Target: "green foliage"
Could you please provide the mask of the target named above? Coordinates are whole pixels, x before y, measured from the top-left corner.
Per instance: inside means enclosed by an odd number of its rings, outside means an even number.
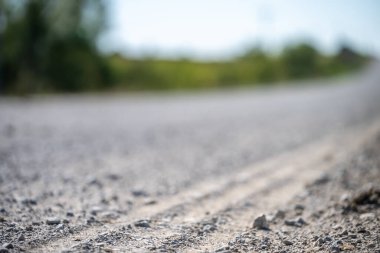
[[[95,44],[97,38],[104,27],[105,22],[103,3],[99,0],[31,0],[21,1],[1,0],[0,5],[0,19],[5,26],[0,30],[0,41],[3,45],[0,49],[0,91],[6,93],[26,93],[46,91],[76,91],[100,89],[110,83],[110,72],[105,58],[99,54]]]
[[[0,0],[0,92],[14,94],[42,92],[70,92],[112,90],[168,90],[214,88],[230,86],[268,84],[281,80],[309,78],[332,75],[356,69],[368,61],[368,57],[364,57],[344,45],[336,55],[332,56],[323,55],[310,44],[304,43],[288,46],[277,56],[271,55],[257,47],[253,47],[241,55],[227,61],[205,62],[186,59],[171,60],[154,58],[139,59],[127,58],[120,55],[105,56],[100,54],[96,46],[96,41],[106,25],[104,5],[103,0]]]
[[[169,60],[149,58],[150,59],[132,59],[126,58],[120,55],[113,55],[108,58],[111,67],[113,79],[116,83],[115,87],[119,90],[164,90],[214,88],[221,87],[249,85],[266,85],[277,81],[310,78],[332,75],[342,73],[359,68],[368,61],[368,58],[364,57],[345,47],[337,55],[331,56],[322,55],[311,44],[301,43],[301,44],[288,46],[277,56],[269,55],[259,48],[255,48],[250,49],[244,54],[228,61],[208,62],[204,62],[185,60]]]
[[[292,79],[296,79],[309,77],[313,77],[318,75],[319,68],[318,67],[318,62],[319,54],[315,48],[310,45],[303,43],[299,45],[295,45],[285,48],[282,54],[281,59],[283,63],[284,71],[287,78]]]

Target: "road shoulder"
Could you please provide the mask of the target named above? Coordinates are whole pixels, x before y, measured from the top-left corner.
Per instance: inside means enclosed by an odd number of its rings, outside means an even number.
[[[304,192],[293,199],[281,208],[266,214],[269,225],[269,231],[258,228],[252,228],[234,238],[225,247],[221,247],[218,251],[235,252],[260,251],[276,252],[380,252],[380,133],[364,147],[362,151],[357,153],[348,160],[335,166],[322,177],[306,187]]]

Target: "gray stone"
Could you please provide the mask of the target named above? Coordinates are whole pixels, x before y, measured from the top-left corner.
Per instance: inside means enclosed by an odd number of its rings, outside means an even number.
[[[368,245],[368,248],[375,248],[376,246],[376,244],[374,243],[372,243]]]
[[[341,195],[340,200],[341,202],[345,202],[349,201],[350,198],[351,200],[351,195],[347,193],[345,193]]]
[[[269,225],[268,223],[265,215],[260,215],[262,216],[257,217],[254,221],[253,227],[255,228],[262,229],[269,229]]]
[[[94,206],[93,208],[92,206],[90,213],[93,215],[97,215],[99,213],[104,211],[104,209],[102,207],[98,206]]]
[[[285,211],[282,210],[278,210],[275,214],[275,219],[284,219],[286,215]]]
[[[142,190],[132,190],[131,192],[134,197],[146,197],[148,196],[147,192],[146,192]]]
[[[305,220],[302,219],[304,218],[299,217],[301,218],[289,220],[285,220],[285,225],[291,226],[300,227],[307,224]]]
[[[206,232],[215,231],[217,228],[215,224],[205,224],[202,229],[203,232]]]
[[[108,211],[101,214],[101,216],[102,219],[107,219],[111,220],[113,219],[117,219],[121,216],[116,212],[112,211]]]
[[[360,219],[367,220],[371,220],[375,218],[375,214],[373,213],[364,213],[360,215]]]
[[[157,201],[153,199],[148,199],[143,203],[146,205],[153,205],[157,204]]]
[[[301,217],[296,220],[298,224],[305,225],[308,223]]]
[[[343,242],[340,240],[336,240],[338,241],[335,241],[331,244],[330,249],[331,251],[335,253],[336,252],[340,252],[341,250],[341,245],[343,245]]]
[[[35,199],[31,198],[25,198],[21,200],[21,203],[25,205],[36,205],[37,203],[37,201]]]
[[[330,247],[330,250],[334,253],[340,252],[341,251],[339,246],[333,245]]]
[[[314,246],[320,246],[324,244],[324,239],[323,238],[319,238],[315,241]]]
[[[13,249],[14,248],[13,244],[9,243],[5,243],[1,246],[4,248],[9,249]]]
[[[61,220],[55,217],[49,217],[51,218],[47,218],[46,223],[46,224],[51,225],[57,225],[61,223]]]
[[[294,208],[296,210],[304,210],[305,208],[305,206],[300,204],[296,204]]]
[[[18,241],[25,241],[25,236],[22,234],[18,237]]]
[[[87,224],[90,224],[88,225],[96,223],[98,221],[94,218],[96,217],[91,216],[91,218],[90,216],[88,220],[87,218]]]
[[[107,175],[107,178],[110,180],[115,181],[121,178],[120,177],[118,174],[111,173]]]
[[[284,240],[283,243],[288,246],[293,245],[293,242],[292,242],[288,240]]]
[[[284,224],[285,222],[285,225],[292,226],[296,226],[296,221],[294,220],[285,220]]]
[[[140,220],[134,223],[135,227],[139,227],[148,228],[150,227],[150,221],[148,220]]]

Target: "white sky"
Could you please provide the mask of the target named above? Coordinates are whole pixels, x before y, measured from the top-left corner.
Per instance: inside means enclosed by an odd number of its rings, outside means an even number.
[[[132,55],[143,55],[149,53],[157,53],[163,56],[171,57],[180,56],[189,56],[201,58],[214,58],[227,57],[242,51],[246,46],[260,44],[265,48],[275,50],[280,48],[292,41],[303,39],[313,40],[323,51],[332,52],[340,41],[345,41],[350,43],[360,50],[375,53],[380,56],[380,0],[321,0],[317,1],[301,0],[174,0],[111,0],[109,4],[110,29],[103,37],[101,41],[102,48],[107,52],[118,51]]]

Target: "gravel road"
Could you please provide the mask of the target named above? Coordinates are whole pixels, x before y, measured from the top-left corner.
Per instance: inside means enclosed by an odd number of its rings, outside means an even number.
[[[36,252],[107,251],[217,251],[256,251],[281,252],[281,247],[255,240],[256,233],[250,230],[254,220],[259,214],[277,210],[297,201],[296,196],[305,191],[305,183],[321,180],[320,175],[330,175],[332,169],[344,165],[354,153],[359,158],[362,150],[380,146],[373,142],[380,122],[380,63],[375,63],[359,73],[331,80],[301,81],[290,86],[279,84],[276,88],[251,90],[246,89],[198,93],[109,95],[51,96],[20,99],[14,98],[0,98],[0,245],[2,252],[32,251]],[[331,247],[324,243],[314,243],[317,250],[331,251],[341,249],[341,244]],[[292,237],[285,244],[295,249],[301,233],[313,233],[305,230]],[[310,191],[308,203],[327,194]],[[368,242],[374,251],[380,247],[376,238]],[[250,242],[251,248],[236,242],[236,238]],[[349,243],[344,246],[355,250],[355,245]],[[379,212],[365,209],[373,216]],[[268,233],[269,242],[274,235]],[[363,184],[370,179],[362,178]],[[314,227],[309,220],[309,229]]]

